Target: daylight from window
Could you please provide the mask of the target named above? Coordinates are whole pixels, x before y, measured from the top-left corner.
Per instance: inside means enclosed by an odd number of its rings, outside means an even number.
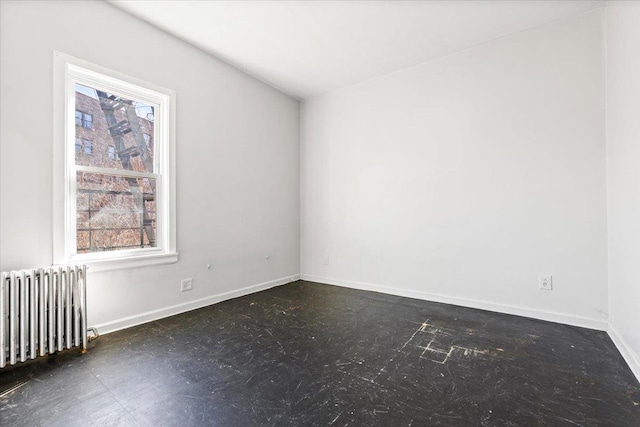
[[[75,165],[84,167],[76,173],[76,242],[78,254],[95,252],[156,247],[157,219],[156,213],[157,197],[155,178],[134,176],[138,173],[153,174],[157,172],[154,166],[154,107],[139,101],[118,96],[75,83]]]

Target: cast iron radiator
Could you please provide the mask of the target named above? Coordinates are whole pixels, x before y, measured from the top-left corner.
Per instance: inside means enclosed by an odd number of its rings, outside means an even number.
[[[35,269],[5,272],[1,272],[0,291],[0,368],[74,347],[81,347],[82,351],[86,351],[88,341],[86,307],[86,266],[81,265],[73,266],[57,266]]]

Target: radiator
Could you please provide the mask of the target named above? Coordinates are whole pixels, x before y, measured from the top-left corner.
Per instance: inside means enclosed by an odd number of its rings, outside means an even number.
[[[2,272],[0,284],[0,368],[75,347],[80,347],[84,353],[88,345],[86,306],[86,265],[55,267],[6,272]]]

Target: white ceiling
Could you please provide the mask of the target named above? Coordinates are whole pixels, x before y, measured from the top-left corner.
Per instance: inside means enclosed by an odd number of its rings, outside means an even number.
[[[198,47],[297,98],[305,98],[399,70],[507,35],[598,7],[602,2],[581,0],[559,1],[546,0],[534,1],[294,1],[170,1],[110,0],[112,4]]]

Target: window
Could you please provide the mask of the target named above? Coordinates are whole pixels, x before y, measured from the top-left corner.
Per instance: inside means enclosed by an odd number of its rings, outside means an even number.
[[[175,240],[174,195],[170,193],[174,187],[174,175],[172,117],[174,93],[130,78],[114,77],[115,73],[56,52],[56,68],[61,90],[56,91],[66,109],[55,116],[66,125],[58,147],[63,154],[62,168],[55,168],[65,180],[58,188],[61,194],[53,197],[64,200],[64,212],[61,216],[64,234],[57,237],[54,244],[57,263],[87,263],[93,271],[176,261]],[[91,141],[85,138],[86,129],[93,129]],[[149,148],[150,141],[154,141],[155,149]]]
[[[93,118],[91,114],[85,113],[81,111],[76,110],[75,113],[75,122],[76,126],[79,126],[88,129],[92,129]]]
[[[93,149],[92,142],[89,140],[82,138],[75,137],[75,153],[78,154],[83,153],[89,155],[93,154]]]

